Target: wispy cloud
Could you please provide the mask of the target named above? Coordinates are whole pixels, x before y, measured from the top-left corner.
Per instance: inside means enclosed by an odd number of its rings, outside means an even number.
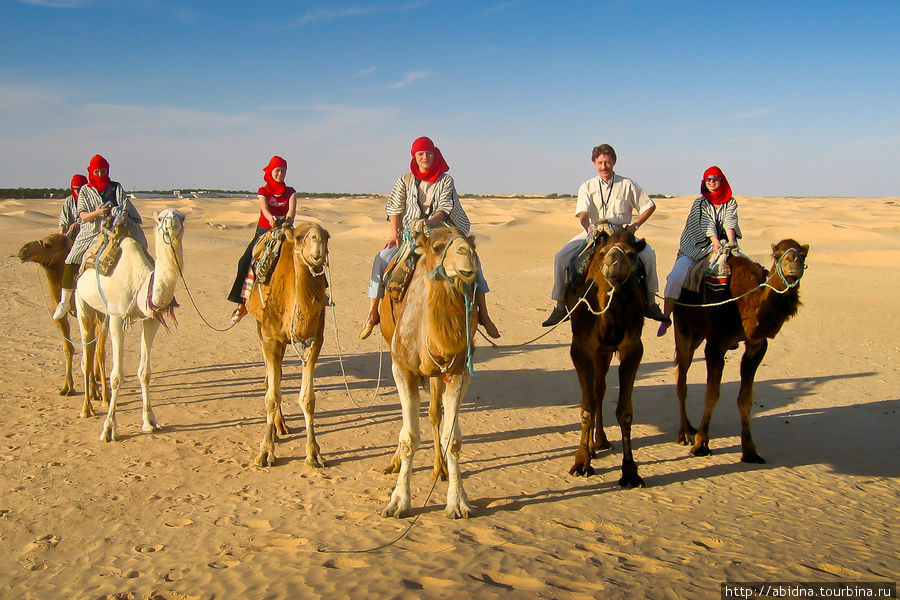
[[[375,73],[377,69],[374,67],[369,67],[369,68],[361,70],[355,75],[356,78],[360,78],[369,76]]]
[[[417,9],[429,4],[432,0],[405,3],[395,6],[390,5],[378,6],[355,6],[335,9],[329,8],[318,8],[308,11],[291,23],[293,27],[301,27],[312,23],[327,22],[388,12],[405,12]]]
[[[504,11],[509,8],[518,4],[518,0],[512,0],[510,1],[502,2],[485,8],[483,12],[483,16],[487,16],[495,14]]]
[[[431,75],[431,71],[425,70],[421,70],[419,71],[414,71],[407,73],[405,77],[400,81],[386,85],[385,89],[395,90],[400,89],[426,78]]]
[[[776,109],[772,107],[766,107],[762,108],[756,109],[730,116],[729,119],[735,120],[756,118],[768,115],[776,111]]]

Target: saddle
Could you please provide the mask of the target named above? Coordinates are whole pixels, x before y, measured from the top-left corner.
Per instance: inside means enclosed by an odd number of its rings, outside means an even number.
[[[424,220],[418,220],[404,233],[402,241],[397,253],[388,265],[383,276],[385,291],[394,303],[399,302],[403,297],[414,272],[419,255],[416,251],[416,244],[417,234],[428,231]]]
[[[569,285],[573,287],[578,285],[583,281],[587,271],[587,266],[597,249],[604,246],[607,240],[616,230],[607,220],[601,220],[596,225],[589,236],[585,240],[577,253],[568,266],[569,280]]]
[[[100,275],[107,276],[111,275],[121,256],[121,242],[126,237],[131,236],[122,218],[104,219],[100,232],[86,252],[82,262],[82,271],[89,268],[95,268]]]
[[[724,246],[722,252],[716,253],[711,252],[694,264],[688,272],[682,287],[696,293],[707,292],[720,293],[726,291],[729,285],[731,272],[728,259],[734,251],[740,252],[735,248]]]
[[[268,285],[278,261],[283,243],[286,238],[286,230],[291,227],[282,219],[276,218],[275,226],[259,237],[253,248],[251,262],[241,289],[241,298],[246,302],[249,298],[255,282],[259,280],[260,285]]]

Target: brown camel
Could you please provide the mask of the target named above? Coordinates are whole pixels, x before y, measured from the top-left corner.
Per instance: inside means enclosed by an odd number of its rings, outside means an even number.
[[[606,390],[606,377],[614,353],[619,352],[619,393],[616,415],[621,431],[623,444],[622,475],[618,483],[623,488],[644,487],[633,458],[631,440],[631,428],[633,416],[632,396],[635,378],[643,355],[641,336],[644,321],[645,291],[636,274],[638,270],[637,255],[646,245],[645,240],[636,240],[631,232],[621,231],[598,241],[598,249],[588,262],[585,277],[567,290],[566,304],[571,311],[571,323],[573,335],[570,352],[581,385],[581,436],[570,474],[589,476],[595,472],[590,462],[598,450],[612,448],[603,429],[601,404]]]
[[[431,423],[436,442],[435,477],[449,475],[445,515],[450,518],[466,518],[472,512],[460,477],[459,460],[461,445],[458,417],[460,407],[470,380],[469,364],[478,315],[473,305],[477,260],[473,238],[463,235],[453,227],[440,227],[433,231],[420,233],[415,237],[416,253],[420,255],[405,295],[395,304],[387,295],[380,304],[382,334],[390,346],[392,358],[392,371],[401,403],[403,421],[396,455],[399,459],[399,475],[389,502],[381,514],[386,517],[404,518],[411,510],[410,481],[412,461],[421,439],[419,423],[419,382],[424,377],[429,378],[431,397]]]
[[[58,304],[61,294],[61,282],[65,259],[72,245],[72,239],[62,234],[54,233],[44,238],[26,243],[18,252],[18,257],[21,262],[35,262],[42,268],[47,279],[52,301]],[[108,406],[110,393],[108,381],[104,378],[105,368],[105,354],[103,350],[107,336],[107,331],[104,327],[96,341],[100,351],[92,374],[88,379],[90,388],[82,408],[81,417],[88,417],[94,415],[91,399],[103,402],[104,406]],[[62,334],[65,365],[65,373],[63,385],[59,395],[75,395],[72,371],[72,364],[74,349],[68,315],[62,319],[53,321]]]
[[[275,462],[274,443],[278,433],[285,434],[289,431],[284,421],[281,405],[282,360],[288,344],[300,355],[303,366],[299,402],[304,414],[307,433],[306,464],[312,467],[324,467],[325,463],[316,440],[314,427],[315,395],[313,388],[313,375],[317,359],[322,347],[327,299],[325,269],[329,236],[325,229],[315,223],[297,223],[292,231],[289,227],[283,228],[286,235],[278,261],[266,286],[255,282],[246,304],[248,312],[257,320],[257,331],[261,342],[266,368],[266,429],[255,464],[259,466],[272,466]]]
[[[740,367],[741,382],[737,401],[741,423],[742,462],[765,463],[764,459],[758,454],[750,432],[750,418],[755,373],[766,353],[769,338],[774,338],[785,322],[796,314],[799,304],[798,286],[804,270],[809,247],[790,238],[772,246],[773,267],[770,272],[742,255],[733,255],[727,260],[731,270],[729,289],[720,296],[708,294],[705,302],[710,304],[736,297],[736,301],[712,307],[696,307],[702,302],[699,294],[684,289],[674,311],[676,354],[676,388],[680,411],[680,426],[677,441],[686,445],[694,438],[690,453],[699,456],[712,454],[708,446],[710,418],[719,398],[725,353],[744,340],[745,348]],[[699,431],[692,426],[686,415],[687,373],[696,350],[704,339],[707,376],[705,407]]]

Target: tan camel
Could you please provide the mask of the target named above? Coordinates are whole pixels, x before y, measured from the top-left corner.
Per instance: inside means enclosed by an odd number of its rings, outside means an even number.
[[[435,478],[444,472],[442,453],[445,458],[449,477],[445,515],[450,518],[466,518],[472,512],[460,477],[459,460],[461,445],[458,415],[471,376],[468,368],[477,322],[477,311],[473,308],[474,284],[477,268],[474,239],[463,235],[456,228],[442,227],[428,234],[420,232],[415,239],[416,251],[420,256],[405,295],[395,304],[388,295],[380,303],[381,330],[390,347],[392,358],[392,371],[401,403],[403,421],[398,442],[399,475],[388,505],[382,512],[382,516],[402,518],[408,515],[411,509],[410,478],[413,458],[421,439],[419,420],[419,383],[422,377],[429,378],[431,393],[431,422],[436,441]]]
[[[94,334],[94,326],[101,315],[108,314],[108,328],[112,343],[113,363],[110,376],[111,394],[110,404],[100,437],[101,441],[118,440],[115,414],[119,390],[123,382],[124,342],[125,322],[139,322],[142,331],[140,360],[138,370],[142,399],[142,429],[148,433],[161,430],[152,411],[149,397],[150,367],[150,356],[153,340],[166,315],[174,315],[174,291],[184,265],[182,242],[185,214],[173,209],[165,209],[156,216],[155,263],[133,238],[124,238],[121,243],[121,255],[115,268],[109,276],[99,275],[94,268],[86,269],[76,284],[75,297],[82,337],[89,340]],[[95,352],[92,346],[85,346],[83,354],[82,367],[84,373],[90,373]]]
[[[641,336],[644,320],[645,288],[636,278],[637,256],[647,243],[643,240],[636,240],[631,232],[621,231],[608,238],[601,237],[596,250],[587,265],[585,277],[566,291],[566,303],[571,313],[572,340],[570,354],[577,372],[581,389],[581,415],[582,433],[570,474],[589,476],[595,472],[590,462],[598,450],[611,448],[603,427],[601,408],[606,389],[606,378],[614,354],[619,353],[619,391],[616,416],[621,431],[623,444],[622,475],[618,483],[623,488],[645,487],[633,457],[631,439],[633,412],[632,396],[635,378],[643,355]]]
[[[52,301],[56,303],[60,300],[62,274],[65,259],[72,245],[72,239],[60,233],[54,233],[41,239],[26,243],[18,252],[18,257],[21,262],[33,262],[38,264],[43,270],[47,280]],[[91,400],[103,401],[104,406],[108,406],[110,393],[108,382],[105,377],[105,353],[104,348],[108,330],[103,328],[95,343],[100,349],[94,370],[88,380],[89,387],[82,408],[81,417],[94,416]],[[68,315],[61,319],[53,321],[62,334],[65,365],[64,384],[60,390],[60,395],[76,395],[72,372],[72,364],[74,352]]]
[[[732,254],[728,261],[731,271],[729,289],[724,296],[738,300],[723,305],[703,308],[689,305],[702,304],[699,294],[684,290],[674,312],[676,352],[676,389],[680,410],[680,426],[677,442],[687,444],[694,438],[690,453],[698,456],[711,454],[708,444],[710,419],[720,396],[721,380],[726,352],[737,347],[740,341],[746,342],[740,368],[741,382],[737,400],[741,423],[742,462],[765,463],[764,459],[758,454],[750,432],[750,421],[755,373],[766,353],[769,338],[774,338],[786,321],[796,314],[800,303],[798,289],[809,247],[789,238],[772,246],[773,267],[768,274],[762,266],[741,255]],[[699,431],[690,424],[686,413],[687,375],[694,353],[704,339],[706,340],[705,353],[707,376],[705,407]],[[707,295],[706,302],[725,301],[718,297]]]
[[[327,302],[325,268],[327,258],[329,233],[319,225],[312,223],[297,223],[293,230],[285,228],[286,239],[282,246],[280,256],[267,285],[255,284],[246,303],[247,311],[257,320],[257,329],[266,365],[265,395],[266,429],[255,464],[259,466],[272,466],[276,462],[274,442],[278,433],[285,434],[289,432],[283,418],[281,385],[283,357],[287,346],[291,345],[300,356],[303,366],[299,402],[304,414],[307,433],[306,465],[323,468],[326,464],[316,440],[314,427],[315,397],[313,386],[314,369],[322,346]]]

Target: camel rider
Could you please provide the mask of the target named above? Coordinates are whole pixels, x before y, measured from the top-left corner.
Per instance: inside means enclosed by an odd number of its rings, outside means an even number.
[[[62,290],[61,299],[52,317],[58,320],[71,310],[71,299],[73,294],[77,272],[85,253],[101,230],[102,221],[112,210],[121,211],[129,235],[146,251],[148,246],[146,238],[141,227],[142,219],[137,210],[127,197],[121,185],[109,179],[109,163],[101,155],[95,155],[91,160],[88,167],[88,183],[79,189],[77,209],[81,225],[72,247],[66,259],[62,279]]]
[[[378,308],[380,298],[384,295],[383,275],[390,262],[398,252],[402,233],[411,227],[416,220],[425,219],[427,226],[433,228],[445,223],[454,226],[465,235],[469,234],[470,222],[460,203],[453,178],[446,172],[450,169],[440,151],[428,137],[421,137],[412,142],[410,170],[399,177],[387,202],[386,211],[392,234],[383,249],[375,256],[368,292],[370,303],[369,313],[358,337],[366,339],[380,320]],[[500,334],[488,313],[485,295],[489,288],[483,276],[479,261],[476,283],[475,303],[478,314],[478,321],[490,337],[499,338]]]
[[[59,233],[74,239],[77,235],[80,224],[78,217],[78,213],[77,206],[80,190],[88,181],[86,177],[80,174],[74,174],[70,184],[71,194],[63,201],[58,220]]]
[[[565,292],[568,283],[566,274],[569,266],[582,247],[588,236],[600,221],[605,221],[608,226],[615,231],[626,229],[636,235],[637,229],[647,221],[656,209],[654,202],[638,184],[628,178],[615,174],[613,170],[617,158],[614,150],[608,143],[592,148],[592,162],[599,175],[586,181],[579,188],[575,212],[584,230],[574,237],[556,254],[554,264],[554,282],[551,298],[557,302],[552,314],[542,323],[546,328],[555,325],[566,317]],[[655,253],[648,243],[638,256],[643,263],[646,275],[645,282],[647,297],[645,316],[663,322],[671,321],[661,311],[654,298],[658,285]],[[635,210],[638,214],[637,219],[631,222]]]

